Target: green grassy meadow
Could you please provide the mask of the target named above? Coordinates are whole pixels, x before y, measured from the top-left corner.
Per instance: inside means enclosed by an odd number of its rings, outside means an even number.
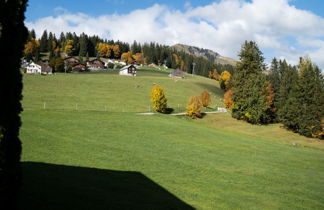
[[[218,107],[222,93],[213,80],[195,76],[183,80],[169,79],[166,72],[156,72],[144,69],[136,78],[118,76],[115,72],[108,74],[61,74],[50,76],[24,75],[24,94],[22,119],[23,123],[20,135],[23,145],[22,155],[24,178],[24,184],[20,194],[19,206],[23,209],[204,209],[324,209],[324,146],[323,142],[303,137],[285,130],[277,124],[265,126],[252,125],[233,119],[226,113],[206,116],[202,119],[192,120],[184,116],[174,116],[158,114],[149,116],[136,114],[144,111],[149,104],[149,92],[153,83],[161,85],[165,90],[168,101],[175,104],[186,103],[190,95],[199,93],[205,89],[212,91],[215,98],[211,106]],[[120,113],[118,108],[106,111],[94,108],[100,107],[112,100],[118,107],[128,103],[134,105]],[[44,110],[40,101],[44,100],[53,105]],[[79,110],[74,110],[73,103],[80,103]],[[81,109],[83,102],[92,105]],[[298,145],[292,146],[293,140]]]
[[[168,77],[168,71],[150,70],[147,69],[138,71],[138,76],[134,77],[122,76],[118,75],[118,71],[108,71],[105,73],[100,73],[60,74],[44,76],[38,75],[26,75],[24,78],[24,94],[23,107],[27,110],[43,109],[45,104],[45,109],[66,110],[91,110],[117,112],[147,112],[151,110],[150,95],[150,90],[154,84],[160,85],[164,90],[168,101],[168,105],[176,111],[184,111],[187,103],[191,95],[200,95],[203,90],[208,90],[212,95],[212,102],[211,107],[223,106],[222,99],[223,92],[218,88],[218,84],[215,80],[211,80],[197,76],[187,75],[186,79],[174,79]]]

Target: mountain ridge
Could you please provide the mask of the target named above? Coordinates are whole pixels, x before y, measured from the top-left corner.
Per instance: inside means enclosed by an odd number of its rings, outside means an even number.
[[[170,47],[178,51],[183,51],[189,54],[199,57],[203,57],[216,63],[224,65],[228,64],[229,65],[235,66],[237,62],[237,60],[227,57],[221,56],[219,53],[209,49],[199,48],[199,47],[182,44],[179,43],[172,46]]]

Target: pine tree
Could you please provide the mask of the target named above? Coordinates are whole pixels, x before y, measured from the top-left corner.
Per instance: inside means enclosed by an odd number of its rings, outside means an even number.
[[[299,123],[297,132],[303,135],[310,137],[314,137],[322,131],[321,119],[324,115],[324,98],[323,77],[321,74],[321,72],[317,66],[313,64],[309,58],[301,58],[298,66],[299,70],[299,81],[298,85],[299,93],[299,101],[300,107],[299,114],[300,116],[298,122]]]
[[[80,36],[79,43],[80,48],[79,51],[79,56],[83,56],[83,57],[87,55],[88,51],[88,39],[87,34],[86,36],[83,32]]]
[[[273,58],[273,59],[271,63],[270,72],[267,78],[271,84],[272,90],[274,93],[274,98],[273,105],[275,109],[278,109],[279,105],[279,97],[280,99],[279,91],[281,82],[280,65],[276,58]],[[277,113],[273,113],[273,121],[276,122],[278,121]]]
[[[24,24],[24,14],[27,2],[26,0],[20,0],[18,1],[0,1],[0,46],[1,61],[2,65],[0,71],[0,181],[0,203],[1,209],[16,209],[16,197],[21,181],[20,156],[21,152],[21,143],[19,137],[19,129],[21,125],[20,113],[22,109],[21,101],[22,97],[22,76],[20,72],[20,60],[23,55],[23,49],[28,37],[28,32]]]
[[[256,43],[251,41],[249,42],[246,41],[242,46],[241,52],[239,54],[240,60],[236,67],[237,71],[234,76],[233,87],[233,101],[234,103],[232,111],[232,116],[237,119],[242,119],[248,122],[255,124],[259,124],[268,123],[271,121],[271,117],[267,114],[271,108],[269,104],[266,103],[266,98],[267,94],[266,89],[266,81],[265,77],[262,73],[266,65],[263,63],[264,59],[261,52],[258,47]]]
[[[52,33],[53,32],[49,32],[47,43],[47,51],[51,51],[50,52],[53,50],[55,49],[51,49],[54,47],[53,46],[54,37]]]
[[[280,122],[289,129],[296,131],[298,130],[299,111],[301,110],[300,104],[298,100],[300,93],[298,87],[298,79],[299,81],[298,74],[296,68],[287,65],[286,62],[280,62],[281,82],[279,92],[280,97],[278,103],[278,117]]]
[[[48,41],[47,30],[45,30],[42,35],[40,41],[40,52],[47,52],[48,50]]]

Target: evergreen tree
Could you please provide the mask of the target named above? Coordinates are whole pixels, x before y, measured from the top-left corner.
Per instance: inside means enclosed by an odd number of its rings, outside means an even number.
[[[266,81],[265,77],[262,73],[266,65],[263,63],[264,59],[261,52],[258,47],[256,43],[251,41],[249,42],[245,41],[239,54],[240,60],[236,67],[236,74],[234,75],[233,88],[233,99],[234,103],[232,111],[232,116],[237,119],[242,119],[248,122],[256,124],[267,123],[271,122],[271,118],[268,114],[271,107],[270,105],[266,103],[267,92],[266,91]]]
[[[48,50],[48,38],[47,31],[45,30],[42,35],[40,41],[40,52],[47,52]]]
[[[20,159],[21,149],[21,143],[19,137],[19,129],[21,125],[20,113],[22,109],[21,101],[22,97],[22,76],[20,72],[20,60],[23,55],[24,44],[26,43],[28,36],[28,32],[24,24],[24,14],[26,7],[27,0],[18,0],[16,1],[0,1],[0,41],[1,61],[2,65],[0,71],[0,203],[1,209],[16,209],[16,197],[21,181]]]
[[[323,77],[321,74],[321,72],[317,66],[313,64],[309,58],[301,58],[298,66],[300,75],[298,87],[299,91],[299,98],[298,96],[300,106],[298,122],[299,123],[297,132],[303,135],[310,137],[315,136],[322,131],[321,119],[324,115],[324,98]]]
[[[33,28],[30,32],[29,30],[28,41],[30,41],[32,39],[36,39],[36,34]]]
[[[83,32],[80,36],[79,41],[79,45],[80,47],[79,52],[79,56],[83,56],[83,57],[87,55],[88,51],[88,38]]]
[[[281,75],[279,69],[279,63],[277,59],[275,58],[274,57],[271,63],[270,72],[267,78],[271,84],[273,92],[274,92],[274,105],[275,109],[278,109],[279,105],[279,99],[280,97],[279,92],[281,81]],[[276,112],[273,117],[274,117],[274,121],[278,121]]]
[[[51,51],[50,52],[53,50],[55,49],[51,49],[54,47],[53,46],[54,37],[52,33],[53,32],[49,32],[47,44],[47,51]]]
[[[281,78],[281,82],[279,92],[280,97],[278,104],[278,113],[279,121],[285,125],[288,128],[297,132],[298,128],[299,110],[301,109],[300,104],[298,100],[299,96],[298,81],[298,74],[296,68],[287,65],[285,61],[280,63],[280,69],[282,77]]]

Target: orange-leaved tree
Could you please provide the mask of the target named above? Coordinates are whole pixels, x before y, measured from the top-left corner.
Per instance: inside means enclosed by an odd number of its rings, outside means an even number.
[[[191,117],[193,119],[202,117],[201,113],[202,103],[199,96],[191,96],[191,97],[186,108],[186,111],[189,117]]]
[[[232,98],[233,94],[233,90],[231,89],[229,89],[229,90],[225,92],[224,97],[224,103],[226,108],[228,109],[232,109],[233,104],[233,100]]]
[[[204,90],[201,95],[201,102],[203,107],[208,107],[211,102],[211,98],[209,92],[206,90]]]
[[[158,112],[165,113],[167,109],[167,100],[164,93],[163,89],[159,86],[158,85],[154,85],[151,91],[151,101],[153,104],[153,110],[154,110]]]

